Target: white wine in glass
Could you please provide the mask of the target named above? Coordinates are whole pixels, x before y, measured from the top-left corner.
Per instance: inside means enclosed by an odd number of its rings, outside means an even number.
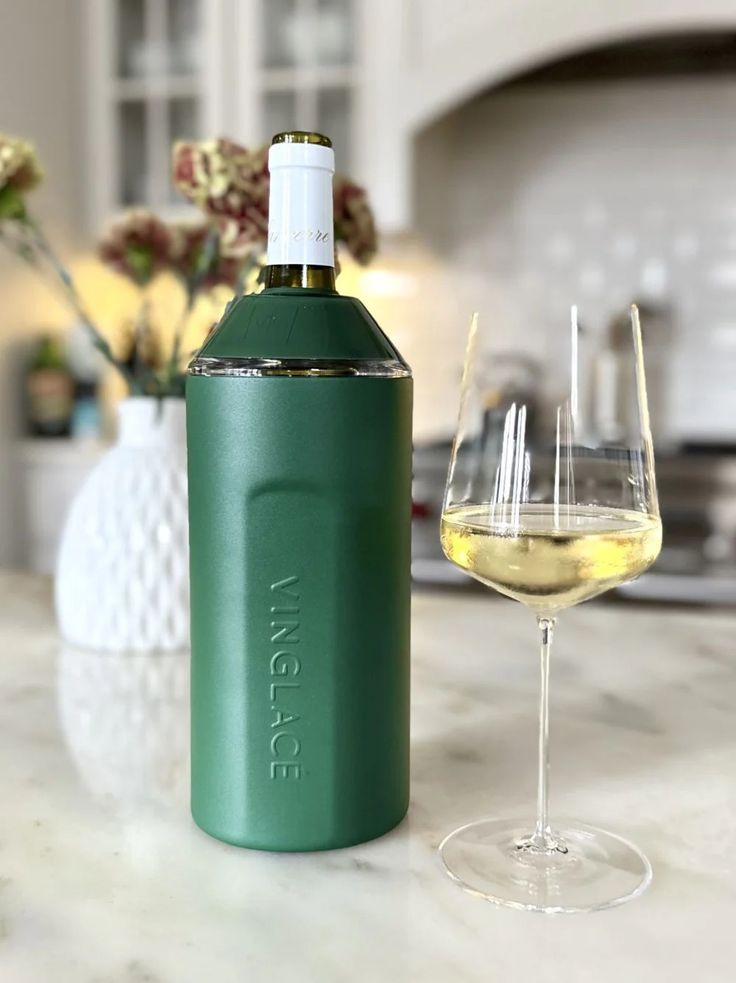
[[[460,506],[446,511],[442,516],[441,539],[444,552],[450,560],[488,586],[521,602],[538,612],[549,615],[634,578],[649,566],[659,553],[661,542],[661,523],[655,516],[634,511],[593,506],[573,506],[561,514],[545,504],[525,504],[514,514],[482,506]]]
[[[484,584],[526,605],[535,613],[541,634],[541,676],[537,821],[484,820],[463,826],[446,837],[440,848],[447,871],[469,891],[500,904],[540,911],[584,911],[613,906],[640,894],[651,880],[651,865],[637,849],[618,836],[579,823],[551,824],[548,809],[549,735],[548,691],[550,649],[558,612],[638,576],[651,565],[660,551],[662,534],[657,499],[638,311],[632,306],[630,406],[619,430],[626,437],[616,445],[599,438],[582,404],[581,393],[591,392],[593,362],[585,359],[575,307],[569,332],[558,339],[554,355],[545,359],[539,392],[510,402],[503,412],[490,412],[479,349],[478,316],[474,316],[465,365],[458,431],[454,442],[441,525],[441,543],[447,558]]]

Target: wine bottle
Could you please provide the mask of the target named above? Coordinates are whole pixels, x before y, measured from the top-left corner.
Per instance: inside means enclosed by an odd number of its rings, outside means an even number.
[[[44,335],[37,344],[27,370],[25,382],[27,426],[32,436],[49,437],[69,437],[73,409],[74,385],[63,346],[59,339],[51,335]]]
[[[379,836],[400,822],[408,806],[410,517],[412,380],[411,371],[360,301],[335,292],[332,198],[333,150],[327,137],[295,131],[276,136],[271,147],[268,258],[265,289],[233,303],[190,366],[187,383],[191,590],[192,693],[192,813],[197,824],[212,836],[241,846],[278,851],[304,851],[343,847]]]

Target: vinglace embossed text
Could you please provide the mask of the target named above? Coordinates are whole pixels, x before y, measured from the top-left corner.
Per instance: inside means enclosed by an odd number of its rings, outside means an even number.
[[[299,577],[290,576],[271,585],[272,604],[270,608],[271,618],[270,696],[271,710],[271,724],[270,747],[271,751],[270,778],[276,780],[290,780],[301,779],[303,770],[299,758],[302,748],[298,724],[300,717],[294,708],[301,684],[298,678],[301,672],[302,666],[299,654],[300,634]]]

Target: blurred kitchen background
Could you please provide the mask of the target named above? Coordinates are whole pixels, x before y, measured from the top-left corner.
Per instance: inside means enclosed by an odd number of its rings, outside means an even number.
[[[663,600],[736,601],[736,7],[731,0],[625,0],[581,3],[568,0],[165,0],[3,0],[0,39],[0,130],[32,139],[47,173],[33,206],[76,276],[90,310],[114,334],[129,302],[124,282],[98,264],[93,247],[104,225],[124,207],[144,204],[167,216],[188,211],[169,181],[172,140],[223,135],[253,147],[286,128],[317,129],[332,136],[340,168],[367,188],[381,235],[379,256],[367,269],[346,262],[339,287],[364,299],[416,372],[415,577],[422,584],[462,577],[442,559],[437,541],[438,511],[456,413],[464,343],[472,310],[493,325],[499,357],[489,380],[489,404],[536,385],[541,339],[578,304],[584,329],[598,337],[604,370],[593,408],[601,426],[615,415],[616,337],[629,302],[642,305],[665,528],[665,548],[655,569],[626,591]],[[2,322],[0,346],[0,565],[51,572],[67,504],[111,437],[115,388],[86,350],[64,306],[11,256],[0,255]],[[59,435],[35,434],[26,408],[29,373],[49,363],[70,374],[76,400]]]

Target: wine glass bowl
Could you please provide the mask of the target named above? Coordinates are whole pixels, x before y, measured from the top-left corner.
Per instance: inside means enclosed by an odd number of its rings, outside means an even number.
[[[548,698],[550,649],[559,612],[637,577],[653,563],[661,548],[661,535],[638,311],[632,306],[630,359],[622,359],[614,404],[618,411],[615,443],[599,431],[589,404],[599,382],[594,348],[580,330],[574,307],[569,328],[553,339],[553,355],[544,360],[537,389],[490,410],[484,374],[489,359],[481,349],[478,315],[473,318],[465,363],[458,428],[452,452],[439,535],[446,557],[480,582],[528,607],[536,617],[541,635],[539,769],[536,821],[486,820],[465,825],[445,838],[439,849],[449,874],[470,892],[501,904],[541,911],[583,911],[612,906],[640,894],[652,877],[647,859],[623,838],[571,820],[552,826],[549,817],[549,717]]]

